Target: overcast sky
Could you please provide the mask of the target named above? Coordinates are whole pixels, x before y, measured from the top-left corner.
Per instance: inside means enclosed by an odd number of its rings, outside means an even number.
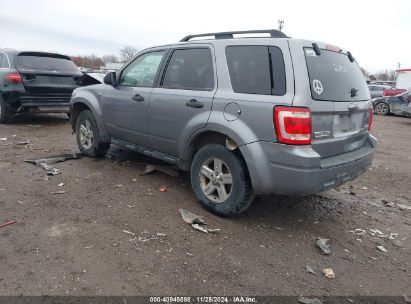
[[[187,34],[218,31],[277,28],[277,19],[285,19],[284,32],[291,37],[317,40],[336,45],[351,51],[361,66],[371,71],[396,68],[399,61],[402,68],[411,67],[411,0],[370,1],[353,0],[310,0],[306,1],[286,0],[253,1],[227,0],[199,0],[138,1],[126,0],[117,1],[87,0],[0,0],[0,47],[53,51],[73,55],[91,54],[102,55],[112,53],[118,54],[121,47],[125,45],[132,45],[139,49],[154,45],[176,42]]]

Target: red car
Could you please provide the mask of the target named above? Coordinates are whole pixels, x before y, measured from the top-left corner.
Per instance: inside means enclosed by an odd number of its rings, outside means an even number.
[[[406,89],[385,89],[383,92],[382,96],[385,97],[391,96],[395,96],[407,91]]]

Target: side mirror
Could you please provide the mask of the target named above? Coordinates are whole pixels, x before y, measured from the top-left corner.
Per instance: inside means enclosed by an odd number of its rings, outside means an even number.
[[[115,72],[109,72],[104,78],[103,80],[105,84],[106,84],[110,85],[115,86],[117,85],[116,74]]]

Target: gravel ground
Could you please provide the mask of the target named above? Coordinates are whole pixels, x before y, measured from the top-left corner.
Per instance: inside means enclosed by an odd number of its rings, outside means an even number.
[[[111,152],[112,158],[71,160],[54,165],[62,174],[45,178],[45,171],[23,160],[78,151],[67,118],[57,115],[20,117],[13,125],[0,125],[0,145],[0,224],[12,220],[17,223],[0,229],[0,295],[191,295],[195,294],[232,295],[240,294],[259,295],[397,295],[410,294],[411,228],[411,205],[411,118],[375,116],[374,132],[379,141],[376,158],[369,171],[354,181],[333,190],[304,198],[273,196],[256,199],[250,210],[240,217],[227,219],[217,217],[203,210],[193,195],[187,173],[175,178],[159,172],[143,175],[145,163],[154,161],[112,147]],[[209,227],[222,229],[218,234],[206,234],[193,229],[180,218],[179,207],[203,216]],[[322,255],[315,245],[317,237],[330,239],[331,255]],[[321,270],[325,268],[333,268],[335,279],[326,279]],[[306,265],[310,266],[317,274],[307,273]],[[31,143],[23,145],[16,144],[27,139]],[[158,190],[162,185],[167,187],[166,193]],[[376,246],[383,246],[387,252],[380,251]],[[60,195],[51,192],[66,191]]]

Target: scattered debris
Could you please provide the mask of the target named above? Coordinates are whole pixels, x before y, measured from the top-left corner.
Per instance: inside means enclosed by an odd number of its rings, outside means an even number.
[[[353,302],[355,301],[349,298],[346,299],[351,303],[355,303]]]
[[[1,138],[0,137],[0,141],[7,141],[7,138],[5,137]]]
[[[404,211],[405,210],[411,210],[411,206],[410,206],[403,204],[397,204],[397,206],[398,206],[400,210]]]
[[[307,263],[306,268],[306,270],[308,273],[316,275],[317,274]]]
[[[167,235],[164,233],[157,233],[156,235],[159,236],[164,237]]]
[[[332,269],[333,268],[327,268],[323,269],[323,272],[326,278],[330,279],[334,279],[335,278],[335,274]]]
[[[179,209],[181,216],[186,223],[191,224],[203,224],[205,223],[201,216],[199,216],[184,209]]]
[[[86,249],[90,249],[93,248],[93,245],[91,245],[83,247]]]
[[[387,253],[388,251],[382,246],[377,246],[377,250],[378,248],[379,250],[384,252]]]
[[[187,252],[186,254],[189,256],[194,256],[194,254]]]
[[[164,186],[160,186],[159,191],[162,192],[166,192],[167,191],[167,187],[163,185]]]
[[[64,194],[68,191],[62,190],[58,191],[54,191],[50,193],[52,194]]]
[[[350,195],[351,195],[355,196],[356,194],[355,190],[354,192],[354,188],[351,184],[350,186],[350,190],[349,191]]]
[[[192,227],[197,230],[207,233],[214,233],[220,231],[220,229],[213,229],[205,228],[205,227],[198,224],[192,224]]]
[[[114,185],[114,188],[119,188],[123,186],[122,184],[118,184]]]
[[[60,187],[64,186],[64,183],[60,183],[56,186]]]
[[[2,224],[0,224],[0,228],[2,228],[13,224],[17,222],[15,221],[10,221]]]
[[[220,231],[220,229],[214,229],[206,228],[201,225],[205,225],[205,223],[201,216],[199,216],[184,209],[179,209],[179,211],[183,220],[187,223],[191,225],[194,229],[207,233],[214,233]]]
[[[38,159],[34,160],[25,160],[25,162],[31,163],[36,165],[36,166],[44,169],[49,176],[60,174],[61,174],[61,171],[51,166],[50,164],[53,164],[66,161],[67,160],[77,159],[81,158],[81,155],[77,153],[73,154],[64,154],[55,156],[51,156],[47,158]]]
[[[302,296],[298,298],[298,302],[304,304],[323,304],[323,301],[317,298],[307,298]]]
[[[386,206],[389,207],[394,207],[395,205],[395,204],[384,199],[380,201]]]
[[[134,205],[127,205],[128,208],[134,208],[136,206]]]
[[[122,230],[122,232],[123,232],[130,235],[135,236],[136,234],[130,231],[126,230]]]
[[[30,144],[30,140],[25,140],[27,141],[21,141],[16,143],[16,145],[29,145]]]
[[[138,180],[134,178],[133,177],[132,181],[135,182]]]
[[[319,247],[321,251],[321,253],[325,255],[329,255],[331,254],[331,250],[328,244],[329,240],[330,239],[327,239],[319,238],[316,243],[317,247]]]
[[[361,190],[367,190],[369,189],[365,186],[361,187]]]
[[[170,166],[158,165],[147,164],[145,170],[146,171],[142,174],[140,175],[146,175],[150,173],[155,171],[159,171],[164,173],[172,177],[176,177],[179,176],[179,172],[175,170],[171,167]]]

